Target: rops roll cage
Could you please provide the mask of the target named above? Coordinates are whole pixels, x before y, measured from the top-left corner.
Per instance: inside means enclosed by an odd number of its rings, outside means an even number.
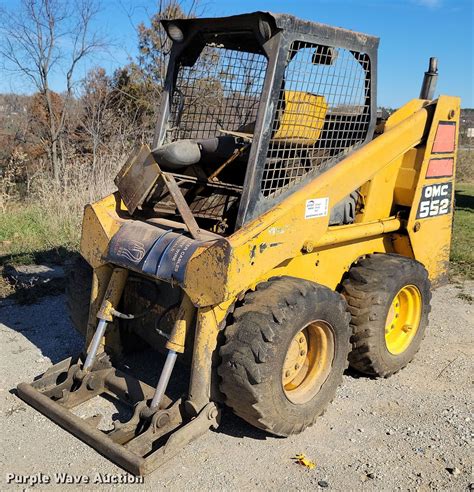
[[[308,173],[293,186],[289,187],[272,200],[264,200],[261,189],[267,155],[272,135],[272,125],[281,95],[282,85],[286,68],[291,58],[289,54],[293,43],[298,42],[313,45],[347,50],[359,61],[358,55],[363,54],[366,60],[365,87],[365,106],[369,114],[365,137],[356,145],[349,148],[349,152],[371,140],[376,123],[376,91],[377,51],[379,38],[356,32],[323,24],[301,20],[289,15],[263,12],[253,13],[221,18],[162,20],[163,25],[173,43],[165,82],[160,103],[160,110],[155,131],[153,146],[157,147],[164,142],[169,126],[171,104],[179,65],[192,66],[207,43],[218,42],[225,38],[225,48],[240,51],[263,54],[268,61],[266,69],[262,93],[260,99],[236,225],[236,229],[272,207],[311,179],[312,173]],[[348,155],[346,151],[333,160],[333,164]]]

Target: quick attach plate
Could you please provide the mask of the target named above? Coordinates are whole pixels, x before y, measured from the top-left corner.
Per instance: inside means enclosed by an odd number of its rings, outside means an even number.
[[[132,474],[139,475],[147,474],[164,463],[177,454],[182,447],[207,431],[211,427],[217,428],[220,420],[220,412],[214,403],[208,403],[193,420],[185,412],[183,403],[180,399],[174,402],[165,397],[160,408],[155,412],[149,412],[148,403],[154,394],[154,388],[108,365],[98,364],[79,382],[75,376],[81,367],[81,363],[75,363],[69,358],[53,366],[32,383],[20,383],[17,388],[19,397],[59,425],[94,448],[103,455]],[[131,409],[132,416],[126,423],[114,422],[113,430],[103,431],[98,429],[101,416],[95,416],[84,419],[74,414],[71,410],[99,395],[117,400]]]

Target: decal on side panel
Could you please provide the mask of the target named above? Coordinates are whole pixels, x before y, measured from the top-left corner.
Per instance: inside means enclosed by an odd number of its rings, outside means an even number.
[[[305,219],[309,219],[314,218],[327,216],[328,212],[329,204],[329,200],[328,196],[323,198],[315,198],[306,200],[305,211]]]
[[[416,218],[419,219],[434,217],[451,213],[452,193],[452,182],[448,182],[446,183],[442,183],[424,186],[422,189],[422,193],[418,209]]]

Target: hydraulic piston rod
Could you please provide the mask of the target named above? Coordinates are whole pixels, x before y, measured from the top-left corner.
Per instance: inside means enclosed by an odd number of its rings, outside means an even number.
[[[168,352],[166,360],[155,391],[150,407],[151,410],[159,408],[169,382],[178,354],[184,352],[185,341],[187,331],[192,322],[196,310],[186,293],[184,294],[178,314],[169,340],[167,344]]]
[[[107,321],[101,319],[99,322],[90,345],[85,362],[83,368],[84,371],[88,371],[92,366],[94,362],[102,339],[105,333],[107,325]]]
[[[152,401],[150,405],[150,409],[158,409],[162,400],[169,382],[178,354],[174,350],[169,350],[167,356],[165,363],[158,382]]]
[[[99,321],[95,332],[89,346],[85,362],[83,366],[83,371],[85,372],[90,370],[94,363],[107,327],[107,323],[113,321],[113,313],[119,302],[128,276],[128,270],[121,268],[115,268],[113,271],[102,302],[100,309],[97,314]]]

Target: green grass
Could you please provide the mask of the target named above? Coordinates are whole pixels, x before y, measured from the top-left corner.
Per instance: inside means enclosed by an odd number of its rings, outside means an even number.
[[[48,208],[25,204],[12,207],[4,214],[0,215],[0,298],[12,298],[21,303],[32,302],[45,295],[57,294],[63,290],[64,279],[54,279],[45,284],[38,283],[24,285],[13,280],[4,273],[9,265],[13,266],[20,265],[50,263],[62,264],[76,252],[79,244],[80,224],[81,213],[76,209],[75,211],[66,206]]]
[[[63,208],[58,207],[51,210],[32,205],[13,207],[0,217],[0,265],[5,263],[22,264],[36,263],[40,254],[57,251],[59,255],[62,250],[69,250],[74,251],[78,249],[80,230],[80,214],[74,214],[69,211],[66,204]]]
[[[453,235],[451,253],[452,270],[454,274],[459,274],[469,279],[474,279],[474,184],[456,184],[456,203],[454,219]]]
[[[456,171],[456,178],[458,182],[467,183],[474,183],[474,148],[469,149],[463,148],[465,149],[459,149],[457,156]]]

